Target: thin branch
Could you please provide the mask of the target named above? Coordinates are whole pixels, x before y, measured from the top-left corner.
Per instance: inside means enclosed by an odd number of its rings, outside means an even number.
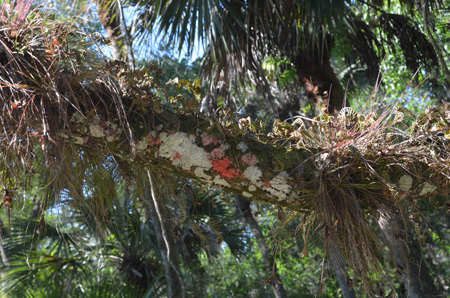
[[[158,218],[161,228],[162,236],[167,249],[167,260],[170,265],[176,273],[180,283],[182,291],[182,297],[186,297],[186,294],[182,276],[178,269],[173,263],[171,260],[171,247],[168,240],[168,236],[165,227],[161,211],[160,212],[159,206],[154,189],[153,179],[150,170],[147,170],[150,186],[151,196]]]

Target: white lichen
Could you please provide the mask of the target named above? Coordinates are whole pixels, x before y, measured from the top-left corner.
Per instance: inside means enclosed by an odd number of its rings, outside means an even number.
[[[266,190],[274,196],[279,198],[279,200],[283,200],[287,199],[288,195],[292,189],[292,187],[289,183],[291,179],[286,171],[284,171],[280,173],[270,181],[270,187],[266,189]]]
[[[398,183],[400,188],[401,189],[405,191],[409,191],[411,189],[413,182],[413,178],[411,176],[407,175],[403,175],[400,179]]]
[[[116,123],[113,123],[109,121],[107,121],[107,125],[111,127],[110,128],[116,131],[120,131],[120,129]]]
[[[208,175],[204,173],[204,169],[200,167],[197,167],[194,172],[195,176],[197,176],[197,177],[209,180],[211,177]]]
[[[119,128],[117,124],[110,121],[105,121],[102,126],[104,135],[106,136],[106,141],[109,142],[113,142],[117,137],[119,135],[122,133],[122,129]]]
[[[78,136],[72,136],[71,139],[72,142],[73,140],[73,143],[79,145],[83,145],[85,142],[83,138]]]
[[[252,191],[256,191],[256,187],[254,185],[250,185],[248,188],[248,190],[254,192]]]
[[[89,125],[89,132],[90,136],[97,138],[102,137],[104,136],[104,132],[102,127],[99,124],[93,123]]]
[[[70,120],[70,122],[75,123],[83,123],[85,121],[85,117],[79,112],[78,111],[74,113]]]
[[[222,186],[228,187],[231,185],[228,182],[219,176],[215,176],[213,182],[214,184]]]
[[[246,168],[243,174],[248,179],[254,184],[259,187],[260,187],[262,182],[261,181],[262,171],[256,166],[251,166]]]
[[[245,191],[243,191],[242,194],[244,197],[251,198],[253,195],[252,194]]]
[[[144,138],[138,142],[136,147],[138,151],[142,151],[146,149],[148,145],[146,138]]]
[[[237,149],[243,151],[241,152],[245,152],[247,151],[249,147],[243,142],[241,142],[237,145]]]
[[[427,194],[430,193],[434,192],[437,188],[436,186],[431,184],[427,182],[426,181],[423,185],[422,189],[419,195],[422,196]]]
[[[161,132],[160,139],[162,143],[159,150],[159,156],[170,159],[173,165],[178,166],[186,170],[192,170],[192,167],[197,167],[197,172],[212,169],[212,164],[208,159],[205,151],[195,143],[195,139],[193,135],[188,136],[185,132],[179,132],[169,135]]]

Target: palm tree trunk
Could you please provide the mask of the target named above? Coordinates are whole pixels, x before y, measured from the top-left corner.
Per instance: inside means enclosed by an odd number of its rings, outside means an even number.
[[[123,44],[121,28],[121,21],[119,12],[111,7],[111,1],[105,0],[97,0],[98,11],[97,12],[101,23],[104,29],[106,30],[110,43],[112,55],[114,60],[122,60],[122,53],[121,49]]]
[[[313,104],[319,105],[323,104],[328,106],[328,112],[335,113],[348,104],[344,100],[345,96],[345,92],[331,65],[329,53],[325,52],[322,57],[311,58],[305,53],[302,52],[293,58],[293,62],[299,79],[303,86],[308,97]]]
[[[165,271],[165,275],[168,288],[168,297],[173,298],[182,298],[186,297],[184,284],[179,263],[178,252],[175,248],[175,244],[172,237],[169,238],[168,231],[172,231],[169,225],[170,221],[166,220],[165,216],[160,207],[155,193],[153,180],[149,171],[148,171],[150,186],[145,188],[145,200],[150,208],[150,215],[152,222],[155,226],[157,242],[158,247],[161,253],[162,260]]]
[[[391,249],[396,264],[404,285],[408,292],[408,298],[434,297],[438,294],[438,290],[434,284],[427,267],[421,258],[422,254],[420,249],[420,245],[409,235],[408,231],[400,228],[399,220],[386,215],[382,215],[379,220],[380,227]]]
[[[256,219],[253,215],[251,211],[250,202],[247,198],[239,196],[235,196],[235,203],[243,217],[246,223],[249,227],[258,244],[260,250],[262,254],[264,265],[264,271],[270,276],[272,276],[277,279],[272,281],[274,292],[276,298],[286,298],[287,296],[286,292],[282,283],[281,278],[278,273],[277,267],[272,257],[269,256],[269,252],[264,236],[258,223]]]

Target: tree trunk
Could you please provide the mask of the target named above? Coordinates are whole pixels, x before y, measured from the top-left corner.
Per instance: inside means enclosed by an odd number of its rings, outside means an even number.
[[[330,258],[331,263],[334,270],[340,287],[342,291],[342,297],[345,298],[354,298],[356,297],[353,288],[350,287],[347,281],[348,274],[346,268],[345,269],[345,264],[339,251],[335,246],[329,248]]]
[[[168,297],[173,298],[181,298],[186,297],[184,284],[179,263],[178,252],[175,248],[175,244],[172,237],[167,234],[167,231],[172,231],[170,225],[170,221],[166,220],[165,216],[158,203],[154,190],[154,184],[151,177],[149,177],[151,185],[145,188],[145,199],[150,209],[149,215],[155,228],[155,232],[157,240],[157,244],[160,251],[163,265],[165,270],[165,274],[168,291]]]
[[[112,55],[114,60],[122,60],[122,54],[123,42],[121,28],[120,24],[121,24],[120,14],[118,13],[117,9],[113,9],[111,5],[111,1],[105,0],[97,0],[98,9],[98,13],[99,19],[104,29],[106,30],[110,43]]]
[[[379,222],[380,227],[389,245],[404,286],[408,290],[408,298],[434,297],[438,294],[438,290],[434,284],[428,269],[421,256],[420,245],[409,234],[407,230],[400,228],[399,220],[384,215],[380,217]]]
[[[329,53],[325,51],[322,57],[309,57],[305,52],[295,56],[293,60],[299,79],[303,86],[310,101],[314,104],[319,106],[324,105],[328,107],[328,112],[334,114],[347,104],[345,102],[344,104],[345,92],[338,79],[331,65]]]
[[[275,297],[279,298],[283,298],[287,297],[287,295],[280,278],[275,261],[273,259],[269,254],[269,252],[264,236],[258,223],[256,219],[253,215],[251,211],[250,200],[244,197],[240,196],[235,196],[235,202],[246,223],[249,227],[258,244],[260,250],[262,254],[264,266],[264,271],[267,275],[272,277],[269,280],[273,286]]]

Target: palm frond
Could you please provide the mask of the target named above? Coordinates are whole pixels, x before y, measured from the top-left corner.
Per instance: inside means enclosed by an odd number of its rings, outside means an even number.
[[[380,18],[381,27],[386,35],[385,42],[391,46],[391,48],[395,51],[397,47],[393,46],[394,42],[397,42],[405,58],[407,67],[413,70],[416,70],[423,66],[429,71],[436,68],[439,64],[438,59],[432,45],[431,44],[423,33],[418,30],[418,26],[405,16],[396,14],[383,13]]]

